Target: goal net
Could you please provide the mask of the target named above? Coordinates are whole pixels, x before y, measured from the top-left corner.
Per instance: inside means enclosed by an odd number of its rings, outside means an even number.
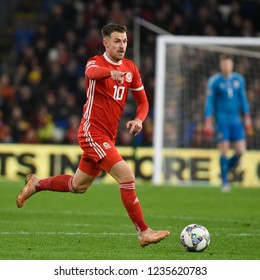
[[[208,78],[212,75],[219,71],[219,58],[220,54],[231,54],[234,60],[234,71],[238,72],[245,77],[247,94],[250,106],[251,116],[254,124],[260,126],[260,43],[260,39],[254,38],[209,37],[181,36],[174,36],[162,35],[157,37],[156,58],[155,97],[154,126],[154,162],[153,183],[157,184],[167,182],[171,183],[171,172],[178,172],[182,163],[176,155],[184,149],[203,149],[207,152],[206,148],[215,148],[215,144],[214,139],[207,138],[203,133],[203,115],[206,89]],[[247,141],[249,150],[259,150],[260,137],[259,133],[260,127],[258,127],[254,136]],[[177,183],[185,183],[185,176],[177,176]],[[173,159],[169,160],[169,154],[173,153]],[[177,169],[170,165],[180,165]],[[192,176],[189,176],[189,180],[192,180]]]

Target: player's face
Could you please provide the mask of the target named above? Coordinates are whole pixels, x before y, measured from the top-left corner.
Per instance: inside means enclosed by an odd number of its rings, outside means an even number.
[[[220,63],[220,69],[224,76],[229,76],[231,73],[233,69],[233,61],[230,59],[223,59],[225,60],[221,60]]]
[[[106,52],[108,56],[112,61],[117,62],[123,59],[124,58],[127,46],[127,37],[126,33],[113,32],[110,37],[105,37],[103,41],[104,45],[106,49]]]

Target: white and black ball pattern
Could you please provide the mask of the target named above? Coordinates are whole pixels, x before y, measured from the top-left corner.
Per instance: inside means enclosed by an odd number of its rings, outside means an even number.
[[[181,233],[180,238],[181,243],[186,250],[192,252],[201,252],[203,251],[209,246],[210,242],[210,235],[208,231],[204,226],[196,224],[191,224],[187,226],[186,226]]]

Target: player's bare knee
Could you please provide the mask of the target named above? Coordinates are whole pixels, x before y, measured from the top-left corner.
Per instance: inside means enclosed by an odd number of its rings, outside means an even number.
[[[135,175],[132,173],[129,179],[131,179],[128,181],[135,181]]]
[[[135,177],[133,173],[128,173],[130,174],[126,174],[120,178],[120,181],[123,182],[134,182],[135,181]]]

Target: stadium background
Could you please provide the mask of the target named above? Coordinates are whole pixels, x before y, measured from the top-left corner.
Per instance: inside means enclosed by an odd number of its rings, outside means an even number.
[[[40,166],[42,159],[35,156],[20,156],[31,152],[16,144],[58,144],[62,154],[70,154],[77,144],[77,131],[85,98],[84,70],[87,59],[93,55],[104,53],[99,29],[107,22],[118,22],[128,27],[129,43],[127,57],[133,59],[134,18],[139,17],[175,35],[227,36],[244,37],[258,37],[260,29],[260,5],[259,1],[181,1],[177,0],[167,1],[146,1],[138,0],[130,2],[97,0],[93,1],[45,0],[18,0],[14,1],[1,1],[0,17],[0,124],[1,174],[10,178],[21,177],[29,171],[40,171],[35,166]],[[142,147],[139,151],[144,154],[143,162],[152,155],[153,137],[154,74],[155,64],[155,46],[156,34],[152,31],[141,27],[141,52],[140,70],[150,104],[150,110],[142,132],[137,138],[133,139],[125,128],[125,122],[134,116],[134,101],[130,98],[120,125],[117,145],[123,147],[122,152],[124,156],[135,157],[135,150],[129,147]],[[253,180],[245,185],[259,185],[260,170],[259,155],[255,151],[259,149],[260,131],[260,90],[256,88],[253,94],[254,98],[249,101],[252,109],[252,118],[254,129],[254,136],[248,142],[248,147],[254,155]],[[188,142],[180,143],[180,147],[201,149],[205,147],[210,148],[215,146],[213,141],[203,136],[201,128],[202,117],[196,124]],[[51,175],[53,162],[50,160],[44,164],[45,171],[42,175]],[[147,160],[144,169],[152,170],[151,161]],[[71,171],[75,168],[77,157],[69,164]],[[180,156],[184,160],[188,150]],[[149,180],[151,171],[143,179]],[[209,155],[216,161],[214,152]],[[55,168],[55,172],[59,173],[62,169]],[[135,160],[134,168],[140,164]],[[48,152],[54,148],[49,145]],[[217,162],[212,169],[217,169]],[[250,156],[249,161],[253,164]]]

